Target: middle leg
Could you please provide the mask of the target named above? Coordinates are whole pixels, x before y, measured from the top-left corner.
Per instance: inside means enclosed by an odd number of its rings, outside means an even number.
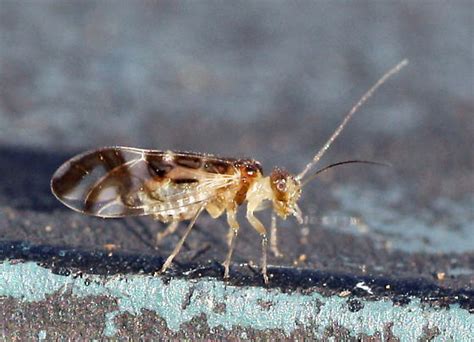
[[[261,221],[256,218],[253,213],[254,209],[256,209],[252,207],[248,204],[247,209],[246,217],[254,229],[259,233],[261,237],[262,255],[262,274],[265,284],[268,284],[267,265],[267,251],[268,241],[267,237],[266,230]]]

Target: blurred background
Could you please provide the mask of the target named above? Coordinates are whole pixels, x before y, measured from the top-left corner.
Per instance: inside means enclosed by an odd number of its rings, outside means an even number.
[[[114,231],[125,224],[85,218],[62,207],[49,193],[49,178],[56,167],[77,152],[106,145],[122,145],[158,149],[190,150],[234,157],[243,156],[259,159],[268,173],[275,164],[299,172],[322,145],[355,102],[385,71],[406,57],[411,64],[381,88],[356,116],[327,154],[321,164],[356,158],[383,161],[395,165],[390,169],[356,166],[341,167],[320,177],[305,189],[302,200],[307,219],[306,226],[299,229],[293,220],[282,224],[282,235],[288,247],[283,251],[293,257],[305,252],[316,267],[332,267],[333,262],[349,260],[344,267],[360,264],[371,247],[386,254],[367,263],[387,263],[396,251],[465,255],[457,274],[472,274],[474,203],[474,134],[473,69],[474,6],[472,1],[360,1],[344,2],[322,1],[225,1],[176,2],[168,1],[114,1],[22,2],[1,0],[0,7],[0,199],[4,214],[0,219],[3,239],[21,238],[34,242],[75,243],[72,234],[88,235],[76,244],[94,245],[113,241]],[[253,253],[254,236],[247,226],[240,248]],[[356,243],[355,247],[343,248],[340,243]],[[134,239],[123,239],[124,247]]]

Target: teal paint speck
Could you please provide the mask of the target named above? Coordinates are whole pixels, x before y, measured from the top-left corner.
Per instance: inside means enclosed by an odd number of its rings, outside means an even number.
[[[172,280],[167,284],[163,283],[161,278],[141,275],[115,276],[106,279],[96,276],[87,276],[91,283],[87,286],[84,279],[56,275],[32,262],[16,264],[4,263],[0,265],[0,296],[6,296],[29,302],[43,301],[46,296],[71,288],[73,296],[82,297],[104,295],[116,301],[118,310],[109,312],[105,318],[104,336],[113,337],[117,331],[114,320],[118,314],[126,312],[139,316],[143,309],[151,310],[166,321],[168,327],[175,331],[179,330],[182,324],[204,314],[211,329],[218,326],[230,329],[234,327],[257,329],[280,329],[288,335],[297,329],[314,329],[313,334],[321,337],[327,327],[337,324],[349,330],[353,336],[360,334],[372,335],[383,330],[387,323],[393,322],[392,333],[402,340],[415,340],[423,336],[423,327],[438,327],[442,339],[467,340],[474,339],[474,316],[454,304],[448,309],[434,309],[422,306],[418,299],[414,299],[406,306],[394,306],[389,300],[367,301],[359,298],[364,307],[356,313],[348,310],[347,299],[336,296],[325,297],[317,293],[307,295],[284,293],[276,289],[267,289],[255,287],[235,287],[226,285],[221,281],[204,279],[193,282],[179,279]]]
[[[38,340],[45,340],[47,336],[47,335],[46,331],[42,330],[41,329],[38,333]]]
[[[113,337],[117,333],[117,329],[114,322],[115,317],[119,314],[118,310],[114,311],[113,311],[106,314],[105,321],[104,335],[107,337]]]

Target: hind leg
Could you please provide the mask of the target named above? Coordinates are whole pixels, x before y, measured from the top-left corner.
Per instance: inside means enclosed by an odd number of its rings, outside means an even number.
[[[157,246],[161,244],[162,240],[167,236],[173,234],[176,230],[179,224],[179,221],[172,221],[166,228],[164,231],[161,231],[156,234],[156,244]]]
[[[189,223],[187,228],[180,240],[176,245],[174,249],[170,255],[168,257],[162,267],[160,271],[162,273],[164,273],[169,267],[172,263],[173,260],[179,252],[184,242],[191,231],[197,219],[204,209],[206,205],[206,203],[204,203],[199,209]]]

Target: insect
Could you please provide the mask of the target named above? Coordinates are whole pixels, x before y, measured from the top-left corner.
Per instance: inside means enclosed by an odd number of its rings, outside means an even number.
[[[255,216],[255,212],[273,206],[271,223],[270,248],[278,256],[276,218],[286,219],[290,216],[295,216],[298,222],[302,223],[302,212],[297,204],[304,186],[319,174],[335,166],[352,163],[380,164],[375,162],[356,160],[350,160],[329,165],[307,176],[341,132],[353,115],[384,82],[408,63],[405,59],[387,72],[366,92],[349,112],[321,149],[299,174],[293,175],[281,168],[274,168],[269,176],[264,176],[260,162],[250,159],[223,158],[207,154],[150,150],[126,147],[107,147],[83,153],[74,157],[58,168],[51,179],[51,188],[54,195],[66,206],[81,213],[107,218],[146,215],[168,224],[167,228],[157,235],[158,242],[176,230],[180,221],[190,220],[183,235],[161,268],[161,272],[165,272],[172,263],[201,213],[206,210],[213,219],[225,213],[229,227],[229,232],[227,237],[228,251],[224,263],[224,278],[229,278],[229,268],[239,227],[236,217],[238,207],[246,203],[246,217],[249,223],[260,235],[262,250],[261,270],[264,282],[268,283],[267,266],[267,230],[262,222]]]

